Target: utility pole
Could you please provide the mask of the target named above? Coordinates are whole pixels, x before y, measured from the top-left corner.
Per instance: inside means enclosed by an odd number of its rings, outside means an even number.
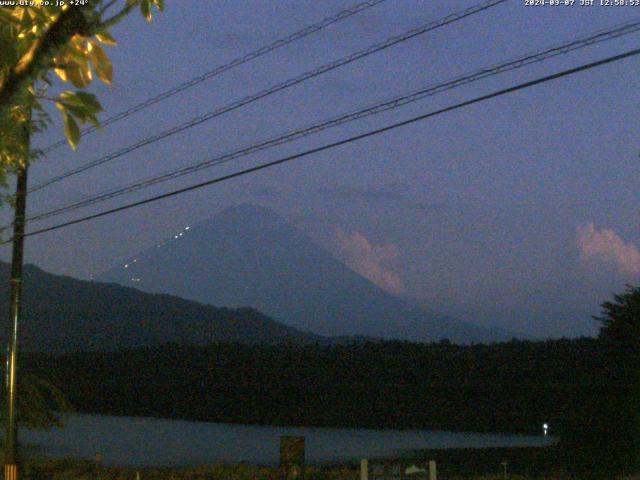
[[[18,480],[17,455],[18,438],[17,433],[16,388],[18,328],[21,308],[22,278],[27,184],[31,122],[31,106],[28,110],[24,124],[23,136],[25,148],[25,157],[22,162],[17,168],[17,174],[13,236],[12,243],[12,258],[10,288],[10,319],[11,325],[7,363],[7,376],[6,429],[4,480]]]

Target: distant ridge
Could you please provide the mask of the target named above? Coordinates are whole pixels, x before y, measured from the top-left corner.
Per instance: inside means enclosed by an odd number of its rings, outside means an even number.
[[[270,209],[243,204],[226,209],[207,221],[184,228],[151,248],[133,255],[98,278],[104,281],[110,281],[157,293],[169,293],[212,305],[251,306],[290,326],[325,336],[360,336],[425,342],[446,339],[459,343],[503,341],[513,337],[509,333],[479,326],[435,313],[390,294],[344,265]]]
[[[169,295],[150,294],[118,285],[76,280],[69,277],[50,274],[32,265],[26,265],[24,271],[24,291],[23,314],[20,324],[20,351],[43,352],[67,352],[79,350],[112,350],[131,347],[160,345],[169,342],[190,345],[204,345],[216,342],[237,342],[249,344],[326,342],[321,337],[281,324],[251,308],[230,309],[201,304]],[[7,343],[9,265],[0,261],[0,316],[3,326],[0,341]]]

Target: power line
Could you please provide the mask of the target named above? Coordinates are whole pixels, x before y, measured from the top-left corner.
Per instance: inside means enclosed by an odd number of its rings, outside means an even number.
[[[442,114],[537,85],[604,65],[635,56],[640,55],[640,49],[635,49],[630,51],[576,67],[500,90],[444,108],[414,117],[404,121],[396,123],[361,134],[282,158],[277,160],[219,177],[183,188],[94,214],[83,217],[56,225],[26,233],[25,237],[38,235],[102,217],[154,202],[235,178],[334,148],[402,127],[411,124]],[[1,245],[10,243],[12,238],[0,244]]]
[[[310,25],[272,43],[222,65],[178,85],[144,101],[128,109],[114,115],[101,122],[100,128],[113,124],[136,113],[201,83],[234,68],[319,31],[329,26],[379,4],[387,0],[369,0],[352,6],[315,24]],[[46,154],[66,144],[66,139],[61,139],[42,149],[42,153]],[[90,126],[80,131],[83,136],[95,132],[99,127]]]
[[[38,221],[101,202],[214,166],[308,136],[333,127],[386,111],[492,76],[513,70],[582,48],[640,31],[640,18],[636,20],[604,30],[599,30],[586,36],[540,50],[466,74],[448,81],[433,85],[347,113],[313,125],[298,129],[280,136],[246,147],[188,166],[176,169],[103,192],[99,194],[28,217],[29,222]]]
[[[291,87],[335,69],[413,38],[417,36],[447,25],[496,6],[508,0],[489,0],[431,22],[398,35],[337,60],[248,96],[210,112],[194,118],[189,121],[146,138],[134,144],[127,146],[100,158],[45,181],[31,188],[29,193],[33,193],[60,181],[118,158],[124,155],[173,135],[194,127],[219,116]]]

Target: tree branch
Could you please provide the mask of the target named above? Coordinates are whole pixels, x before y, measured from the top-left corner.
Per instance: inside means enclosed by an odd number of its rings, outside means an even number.
[[[101,23],[101,28],[107,29],[117,23],[125,17],[137,4],[127,4],[121,11],[114,15],[110,18]]]
[[[10,106],[18,95],[26,89],[28,85],[32,84],[40,72],[47,67],[46,63],[76,34],[91,34],[92,28],[79,8],[68,8],[60,14],[43,36],[34,42],[30,49],[26,52],[0,85],[0,109],[4,110]]]
[[[102,7],[99,12],[101,16],[112,6],[118,1],[116,0],[111,0],[111,1]]]

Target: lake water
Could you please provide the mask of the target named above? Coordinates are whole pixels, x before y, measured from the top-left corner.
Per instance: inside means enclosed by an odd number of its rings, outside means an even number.
[[[320,463],[388,456],[400,450],[430,448],[523,446],[540,446],[554,443],[552,437],[425,431],[402,431],[332,428],[285,427],[256,426],[182,421],[161,419],[83,415],[70,416],[66,427],[45,432],[20,431],[20,441],[24,444],[36,444],[45,455],[56,457],[70,456],[81,458],[94,458],[96,453],[102,454],[104,464],[124,466],[191,466],[216,463],[245,461],[251,463],[274,465],[278,463],[280,435],[301,435],[306,437],[306,458],[308,463]]]

